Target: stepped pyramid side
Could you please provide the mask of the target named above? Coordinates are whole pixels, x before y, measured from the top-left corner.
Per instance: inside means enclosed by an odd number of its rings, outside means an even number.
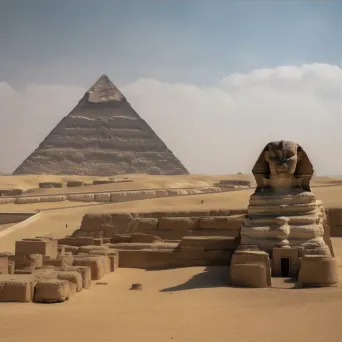
[[[97,81],[86,93],[69,115],[63,118],[38,147],[14,172],[15,175],[24,174],[67,174],[108,176],[117,174],[132,173],[163,174],[170,175],[185,174],[189,173],[183,165],[173,154],[164,143],[151,128],[134,110],[123,95],[109,79],[106,75],[102,75]]]

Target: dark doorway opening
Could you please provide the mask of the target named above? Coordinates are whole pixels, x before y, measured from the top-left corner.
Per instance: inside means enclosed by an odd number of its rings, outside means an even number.
[[[290,258],[281,258],[281,276],[284,277],[289,277],[290,275]]]

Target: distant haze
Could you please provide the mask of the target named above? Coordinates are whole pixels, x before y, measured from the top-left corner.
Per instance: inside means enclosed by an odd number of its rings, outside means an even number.
[[[39,144],[61,119],[68,114],[89,87],[102,73],[106,73],[120,89],[134,108],[192,173],[224,174],[250,171],[261,150],[268,141],[281,139],[297,141],[306,150],[318,175],[342,175],[342,72],[340,61],[342,55],[340,14],[342,10],[342,2],[321,2],[215,1],[215,6],[207,1],[142,1],[109,1],[89,2],[71,1],[46,2],[32,0],[3,4],[0,16],[0,171],[8,173],[13,171]]]

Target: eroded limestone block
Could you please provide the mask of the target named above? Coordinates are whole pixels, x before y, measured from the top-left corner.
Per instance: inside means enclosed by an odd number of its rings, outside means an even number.
[[[45,241],[36,239],[38,240],[26,240],[16,241],[15,248],[15,255],[19,255],[40,254],[44,256],[47,256],[51,258],[56,258],[58,253],[58,247],[56,242],[51,240],[45,240]]]
[[[65,253],[69,253],[68,252],[73,254],[74,255],[78,253],[79,248],[78,246],[62,245],[58,245],[64,247]]]
[[[50,279],[39,280],[36,286],[35,291],[34,298],[34,302],[38,302],[51,303],[61,302],[65,301],[69,299],[71,295],[69,282],[68,280]]]
[[[64,269],[67,271],[74,271],[79,272],[82,278],[82,286],[85,290],[86,289],[90,288],[91,284],[91,271],[90,267],[86,266],[71,266]]]
[[[245,263],[243,264],[232,264],[229,270],[229,280],[231,285],[240,287],[263,288],[268,287],[266,280],[266,272],[265,265],[256,263],[247,264],[249,263]]]
[[[65,254],[67,255],[57,257],[56,259],[45,258],[44,260],[44,264],[45,266],[64,267],[72,266],[73,264],[74,258],[72,254]]]
[[[132,236],[132,243],[140,243],[138,242],[145,243],[149,243],[160,242],[163,240],[159,237],[151,234],[138,233],[134,233],[130,236]]]
[[[335,259],[329,256],[319,255],[306,255],[300,259],[300,267],[297,286],[300,287],[323,287],[338,286],[338,277],[337,264]]]
[[[34,290],[37,282],[36,278],[30,275],[0,275],[0,302],[31,302],[33,298]]]
[[[102,258],[98,256],[76,256],[74,262],[73,266],[85,266],[90,267],[91,271],[91,279],[94,280],[100,280],[105,274],[105,266]]]
[[[94,239],[93,237],[85,236],[83,237],[68,237],[61,239],[58,240],[58,244],[60,245],[77,246],[77,247],[82,246],[94,245],[95,244]]]
[[[114,272],[118,267],[119,263],[119,252],[117,251],[102,251],[94,250],[89,252],[89,256],[104,256],[108,257],[109,263],[109,268],[108,270],[107,264],[108,264],[107,260],[104,261],[106,270],[106,273],[110,272]]]
[[[80,181],[68,181],[67,183],[67,187],[82,187],[84,184],[84,182]]]
[[[156,218],[135,218],[132,223],[130,231],[130,233],[135,233],[137,232],[142,233],[153,234],[154,231],[157,230],[158,223],[158,219]]]
[[[42,267],[43,263],[43,255],[39,254],[27,254],[25,255],[17,255],[9,256],[9,260],[13,261],[15,264],[15,270],[29,270],[31,271],[37,268],[38,268]]]
[[[184,236],[189,234],[193,229],[194,231],[197,227],[197,218],[187,217],[166,217],[158,219],[158,231],[156,235],[160,236],[161,238],[176,239],[180,239]]]
[[[192,247],[203,247],[203,250],[206,251],[235,250],[237,247],[237,242],[235,238],[227,237],[219,236],[221,237],[206,236],[208,237],[200,237],[186,236],[188,237],[183,237],[178,246],[182,249]]]
[[[83,282],[82,275],[77,271],[66,270],[64,271],[59,271],[57,274],[57,279],[62,280],[66,280],[70,282],[75,284],[76,290],[76,292],[80,292],[82,290],[83,286]]]
[[[146,250],[127,250],[123,251],[120,251],[119,267],[129,268],[152,269],[164,268],[173,267],[178,265],[175,254],[171,252],[158,251]]]
[[[238,264],[257,264],[264,265],[265,269],[265,281],[266,283],[270,288],[271,284],[271,268],[269,255],[267,253],[263,251],[252,250],[248,249],[250,250],[236,250],[234,254],[232,255],[231,266]],[[240,272],[239,270],[238,273]]]
[[[93,245],[89,246],[83,246],[79,248],[78,253],[78,254],[85,253],[87,254],[88,253],[91,251],[103,251],[108,252],[109,250],[109,246],[106,245],[102,246],[98,246]]]

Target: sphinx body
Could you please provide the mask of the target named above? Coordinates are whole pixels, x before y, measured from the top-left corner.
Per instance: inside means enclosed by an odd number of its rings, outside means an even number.
[[[324,229],[326,225],[326,215],[323,205],[310,190],[310,181],[313,174],[313,167],[305,152],[298,144],[286,141],[268,143],[260,155],[253,169],[253,173],[257,183],[256,191],[250,198],[248,209],[248,214],[241,229],[241,245],[257,245],[261,249],[270,253],[273,248],[284,247],[282,248],[299,247],[304,255],[316,254],[323,255],[330,255],[330,251],[324,239]]]

